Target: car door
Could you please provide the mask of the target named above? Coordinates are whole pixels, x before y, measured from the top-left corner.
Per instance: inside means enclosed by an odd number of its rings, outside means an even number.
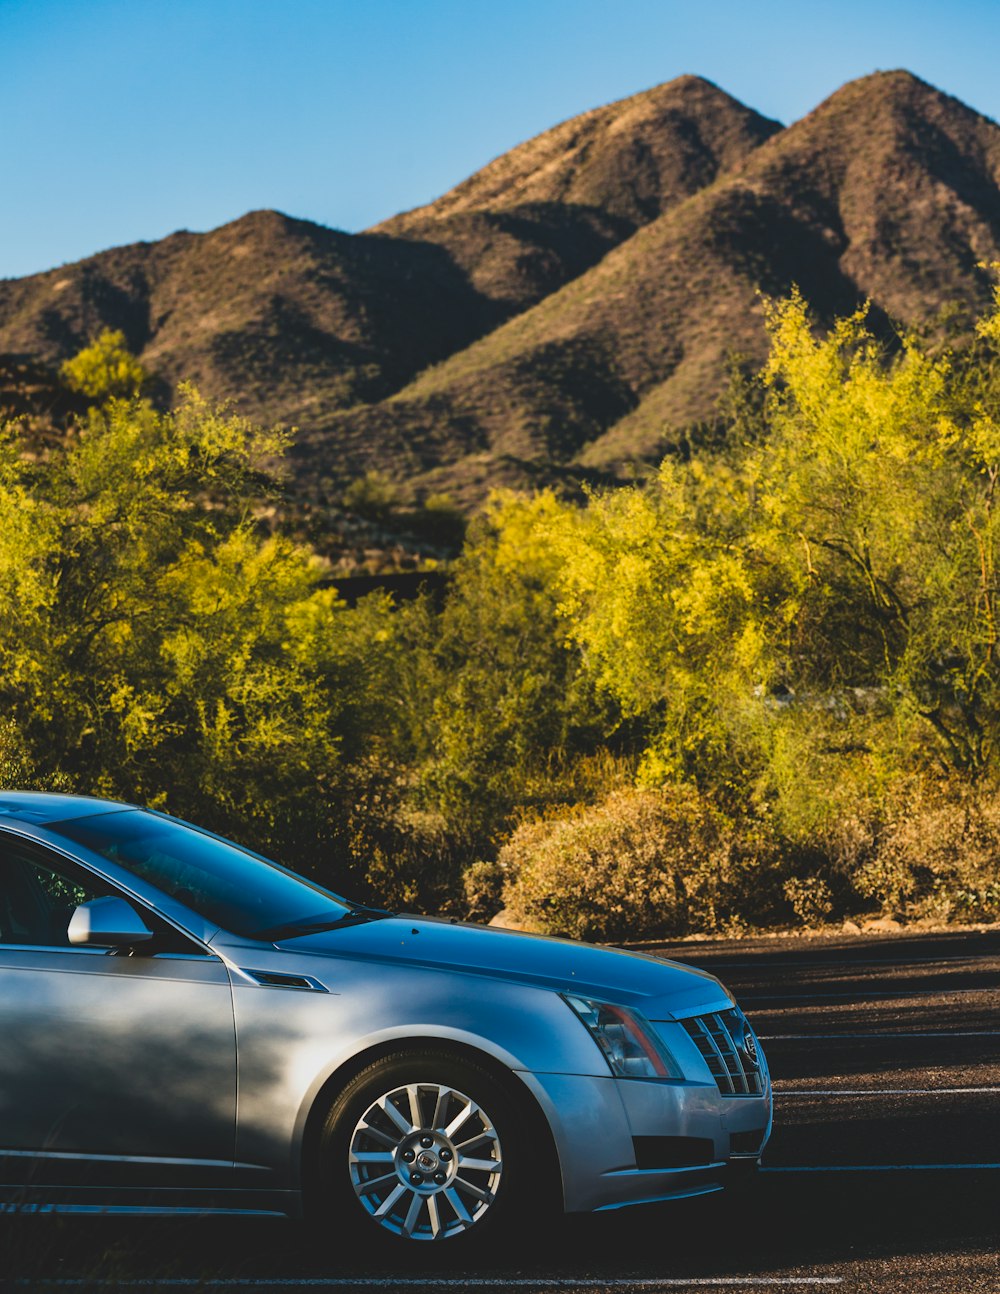
[[[86,868],[11,832],[0,832],[0,1184],[22,1182],[94,1187],[105,1185],[219,1185],[232,1173],[236,1108],[236,1049],[231,987],[225,963],[139,906],[137,910],[156,933],[149,946],[133,953],[69,944],[66,927],[76,904],[118,891]]]

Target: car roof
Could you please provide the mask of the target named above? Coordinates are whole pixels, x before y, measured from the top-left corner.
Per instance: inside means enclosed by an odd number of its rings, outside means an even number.
[[[0,821],[7,819],[37,823],[55,822],[84,816],[137,807],[129,804],[94,797],[59,793],[8,790],[0,792]]]

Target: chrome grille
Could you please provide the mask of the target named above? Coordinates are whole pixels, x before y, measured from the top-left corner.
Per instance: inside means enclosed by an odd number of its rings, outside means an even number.
[[[763,1081],[759,1064],[754,1064],[741,1048],[747,1027],[745,1018],[738,1008],[684,1019],[680,1022],[693,1040],[707,1063],[721,1093],[730,1096],[757,1096],[763,1093]]]

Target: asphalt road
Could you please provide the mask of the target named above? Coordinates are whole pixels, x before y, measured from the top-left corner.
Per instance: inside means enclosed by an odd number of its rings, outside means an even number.
[[[350,1234],[310,1235],[291,1223],[235,1219],[141,1222],[34,1217],[4,1220],[0,1230],[0,1290],[265,1290],[290,1294],[326,1288],[460,1290],[482,1288],[583,1291],[688,1290],[904,1291],[908,1294],[998,1294],[1000,1283],[1000,933],[820,940],[788,939],[690,944],[658,950],[712,970],[734,989],[764,1042],[776,1088],[775,1131],[765,1157],[765,1171],[749,1193],[563,1220],[549,1233],[483,1256],[472,1268],[461,1257],[426,1251],[389,1261],[368,1256]]]

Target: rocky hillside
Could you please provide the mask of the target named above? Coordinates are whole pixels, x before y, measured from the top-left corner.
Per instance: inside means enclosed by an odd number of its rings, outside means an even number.
[[[170,391],[179,379],[190,378],[211,396],[233,398],[246,412],[263,419],[320,428],[335,410],[388,396],[429,365],[454,353],[586,270],[646,221],[695,192],[778,128],[702,80],[685,78],[575,119],[514,150],[434,204],[360,235],[350,235],[267,211],[255,212],[203,236],[181,232],[159,242],[121,247],[46,273],[0,283],[0,351],[53,364],[75,352],[105,326],[123,329],[131,347]]]
[[[1000,259],[1000,127],[906,73],[877,74],[846,86],[806,118],[772,137],[740,164],[639,230],[586,273],[476,343],[422,374],[387,403],[344,413],[322,433],[359,467],[375,443],[408,458],[408,473],[476,492],[500,460],[508,477],[522,464],[543,463],[616,473],[628,462],[660,456],[692,424],[712,417],[732,352],[764,358],[761,293],[782,294],[797,284],[823,321],[870,298],[877,312],[906,326],[924,325],[952,303],[977,311],[989,300],[989,278],[980,263]],[[301,448],[307,461],[322,448],[306,439]]]
[[[317,503],[372,467],[393,476],[417,496],[443,489],[472,505],[493,485],[609,478],[663,453],[694,424],[712,419],[731,353],[762,358],[765,346],[760,295],[799,286],[822,321],[871,298],[878,318],[912,326],[930,324],[946,306],[978,311],[988,300],[988,278],[980,263],[1000,259],[1000,127],[904,71],[852,81],[802,120],[783,130],[700,78],[686,77],[573,119],[506,153],[440,199],[355,236],[269,212],[256,212],[205,235],[178,233],[160,242],[119,248],[41,275],[0,283],[0,349],[18,363],[55,364],[106,326],[121,328],[167,397],[182,377],[257,417],[298,426],[295,460],[301,490]]]

